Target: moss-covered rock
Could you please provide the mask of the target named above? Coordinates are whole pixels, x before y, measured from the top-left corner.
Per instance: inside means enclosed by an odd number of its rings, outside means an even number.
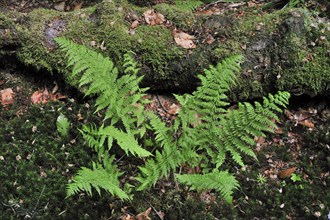
[[[238,86],[233,89],[231,96],[234,100],[256,98],[278,89],[287,90],[295,94],[324,95],[329,95],[329,25],[325,19],[322,20],[305,9],[285,9],[268,14],[246,9],[244,17],[232,11],[221,15],[199,15],[177,9],[175,5],[161,4],[153,6],[156,11],[164,15],[170,25],[160,25],[150,26],[144,22],[143,13],[149,9],[130,4],[126,1],[112,1],[100,3],[93,7],[66,13],[40,9],[27,14],[4,15],[0,17],[2,31],[5,26],[14,25],[15,35],[15,42],[11,41],[10,45],[15,45],[16,54],[21,62],[39,69],[45,69],[50,72],[60,72],[66,77],[70,71],[65,65],[64,56],[58,49],[53,39],[58,36],[63,36],[85,45],[98,51],[114,60],[121,70],[123,54],[130,50],[135,52],[137,61],[141,64],[141,74],[145,75],[142,86],[149,86],[153,90],[161,91],[182,92],[192,91],[199,84],[195,77],[211,64],[215,64],[225,57],[239,53],[245,55],[245,61],[242,66],[242,73],[239,77]],[[176,44],[171,31],[176,28],[195,37],[196,49],[185,49]],[[131,23],[136,20],[140,23],[135,29],[130,31]],[[2,54],[9,54],[9,50],[1,49]],[[68,80],[70,84],[77,86],[77,82]]]

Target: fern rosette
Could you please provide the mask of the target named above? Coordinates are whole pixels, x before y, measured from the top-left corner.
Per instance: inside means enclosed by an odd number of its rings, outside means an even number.
[[[287,106],[290,95],[286,92],[279,92],[264,98],[262,103],[239,103],[237,109],[232,110],[228,108],[230,103],[226,94],[235,83],[243,57],[238,55],[227,58],[220,63],[205,70],[205,74],[198,76],[202,84],[192,94],[174,95],[182,106],[173,125],[169,127],[157,116],[151,112],[144,110],[144,105],[149,100],[143,99],[144,93],[147,89],[138,87],[143,77],[138,77],[139,67],[130,54],[124,55],[124,75],[121,76],[111,60],[93,51],[62,38],[56,38],[57,42],[63,51],[67,52],[68,65],[73,66],[72,77],[79,77],[79,87],[84,88],[85,94],[89,96],[96,96],[96,112],[104,111],[103,123],[99,126],[83,126],[81,132],[88,145],[98,153],[98,162],[93,163],[93,169],[83,167],[68,186],[68,196],[84,191],[91,195],[93,187],[100,194],[100,188],[124,200],[129,199],[128,193],[121,189],[120,179],[122,174],[116,164],[115,156],[112,152],[113,146],[119,146],[127,156],[134,156],[141,159],[139,163],[139,173],[135,178],[138,183],[136,190],[144,190],[156,184],[158,180],[164,177],[168,177],[171,172],[175,172],[183,165],[191,167],[199,166],[202,172],[194,174],[175,174],[175,178],[181,183],[189,185],[193,190],[216,190],[227,202],[231,203],[233,191],[240,185],[233,174],[226,170],[221,170],[222,166],[228,158],[232,158],[237,164],[244,166],[243,155],[257,159],[254,149],[256,136],[265,136],[265,132],[272,132],[276,126],[274,121],[278,120],[278,114]],[[150,142],[155,144],[154,150],[150,152],[140,144],[147,133]]]

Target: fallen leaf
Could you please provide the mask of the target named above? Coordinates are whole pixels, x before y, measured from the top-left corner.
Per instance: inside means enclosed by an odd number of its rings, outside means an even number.
[[[14,93],[12,89],[11,88],[7,88],[5,89],[0,91],[1,97],[1,102],[2,106],[6,106],[12,104],[14,101]]]
[[[285,110],[284,113],[288,119],[292,120],[293,118],[293,113],[288,110]]]
[[[283,170],[278,173],[278,177],[282,179],[290,177],[292,173],[296,170],[296,167],[291,167],[293,168],[290,168]]]
[[[42,103],[43,104],[47,103],[48,97],[47,99],[48,94],[48,90],[46,89],[43,91],[37,91],[32,94],[31,99],[32,104]]]
[[[54,4],[54,8],[58,11],[59,11],[63,12],[65,9],[65,1],[59,3],[55,5]]]
[[[64,99],[67,98],[67,97],[58,93],[59,94],[53,94],[48,92],[47,88],[45,88],[44,91],[37,91],[32,94],[31,99],[32,104],[36,104],[38,103],[45,104],[49,101],[55,101],[60,99]]]
[[[170,107],[168,111],[169,113],[169,114],[173,115],[177,115],[179,111],[180,107],[181,106],[179,106],[174,103],[170,106]]]
[[[81,1],[81,2],[75,5],[73,10],[75,11],[81,9],[82,5],[83,5],[83,1]]]
[[[53,82],[54,86],[51,93],[54,94],[59,90],[59,87],[56,81]]]
[[[310,120],[304,120],[302,121],[297,122],[299,123],[299,124],[309,128],[314,128],[315,124],[314,126],[314,122],[313,124]]]
[[[188,49],[196,48],[196,46],[193,41],[194,38],[195,37],[181,31],[174,31],[173,36],[174,34],[174,39],[177,44],[182,47]]]
[[[139,22],[140,21],[137,20],[133,21],[130,28],[133,29],[137,28],[139,24]]]
[[[164,23],[166,19],[165,18],[162,14],[158,13],[155,12],[154,9],[149,9],[151,10],[148,10],[143,13],[145,21],[146,21],[146,23],[152,26],[155,25],[163,24]]]
[[[145,211],[143,212],[138,214],[135,219],[138,220],[151,220],[151,217],[150,219],[149,215],[151,211],[151,207],[150,207]]]
[[[210,45],[211,44],[215,41],[214,37],[212,35],[208,35],[204,42],[205,42]]]
[[[311,117],[315,116],[317,112],[317,110],[313,110],[314,109],[310,110],[301,110],[295,113],[294,115],[294,119],[298,121],[302,121]]]
[[[261,136],[255,138],[256,140],[256,144],[259,144],[260,145],[264,143],[265,141],[265,137]]]
[[[249,7],[253,7],[257,5],[255,2],[249,1],[247,3],[248,8]]]

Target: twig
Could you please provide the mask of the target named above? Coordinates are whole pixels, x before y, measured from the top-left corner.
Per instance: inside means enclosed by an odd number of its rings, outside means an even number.
[[[156,94],[156,98],[159,104],[163,110],[167,113],[171,115],[174,115],[169,112],[168,111],[163,105],[159,98],[158,94]]]
[[[156,213],[158,217],[162,220],[163,220],[163,216],[161,216],[155,207],[148,201],[144,198],[145,202],[147,202],[152,208]]]
[[[208,4],[207,4],[202,8],[205,8],[203,9],[208,8],[219,3],[232,3],[241,2],[245,2],[245,0],[217,0],[219,1],[212,2]]]

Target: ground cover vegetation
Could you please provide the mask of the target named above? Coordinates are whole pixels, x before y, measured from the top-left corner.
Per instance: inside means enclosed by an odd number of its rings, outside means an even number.
[[[0,89],[1,93],[0,112],[0,131],[0,219],[163,219],[328,219],[330,214],[329,190],[330,178],[330,106],[328,97],[292,97],[288,109],[281,113],[288,103],[289,93],[282,92],[245,103],[229,103],[227,95],[240,72],[239,65],[244,57],[234,55],[227,50],[218,57],[219,64],[208,68],[199,75],[200,85],[192,94],[176,95],[170,99],[159,94],[149,95],[147,88],[140,88],[139,84],[143,77],[139,73],[139,64],[133,58],[135,53],[129,52],[115,62],[91,50],[59,37],[58,42],[69,63],[69,68],[74,68],[69,79],[78,82],[80,91],[70,88],[62,78],[43,72],[37,72],[15,63],[13,68],[9,58],[0,62]],[[288,8],[307,5],[307,1],[272,1],[264,7]],[[189,5],[184,0],[175,2],[182,10],[191,11],[206,1],[191,1]],[[166,12],[166,4],[156,5]],[[139,5],[147,1],[133,1]]]
[[[124,200],[129,198],[128,194],[120,189],[119,173],[114,163],[114,156],[106,155],[113,147],[115,141],[126,154],[141,158],[155,155],[155,159],[148,159],[145,164],[139,167],[141,173],[135,178],[141,183],[136,190],[142,190],[154,185],[162,177],[168,176],[171,170],[175,170],[185,162],[188,167],[197,166],[203,167],[201,174],[187,175],[176,174],[177,181],[186,183],[199,190],[217,189],[227,202],[231,203],[233,190],[239,186],[234,177],[226,171],[219,169],[225,161],[227,154],[231,155],[232,159],[241,166],[245,166],[241,154],[245,154],[257,158],[251,147],[255,145],[254,136],[265,136],[264,131],[271,131],[276,126],[272,120],[279,120],[275,112],[282,112],[281,107],[288,105],[289,93],[280,92],[274,96],[265,97],[262,104],[256,102],[254,106],[248,103],[240,103],[237,110],[227,110],[229,103],[226,93],[234,82],[236,78],[235,73],[240,72],[239,64],[242,60],[242,56],[234,56],[205,71],[205,76],[200,75],[201,85],[192,95],[176,96],[182,107],[173,126],[169,127],[156,116],[149,113],[145,113],[143,105],[147,100],[142,98],[146,89],[141,89],[138,85],[142,78],[137,76],[139,70],[136,63],[130,55],[126,54],[124,63],[125,75],[118,77],[118,70],[110,59],[60,37],[57,41],[63,50],[67,52],[68,62],[73,68],[73,73],[71,77],[79,77],[80,87],[86,86],[86,95],[96,95],[96,113],[105,108],[104,123],[97,128],[85,126],[82,132],[85,139],[98,154],[99,163],[93,163],[93,170],[83,167],[68,188],[68,195],[76,194],[80,191],[85,191],[91,195],[93,186],[100,194],[100,187]],[[150,152],[140,145],[137,138],[145,139],[145,135],[151,131],[155,134],[155,140],[150,139],[144,140],[155,143],[155,149]],[[98,63],[104,64],[101,68]]]

